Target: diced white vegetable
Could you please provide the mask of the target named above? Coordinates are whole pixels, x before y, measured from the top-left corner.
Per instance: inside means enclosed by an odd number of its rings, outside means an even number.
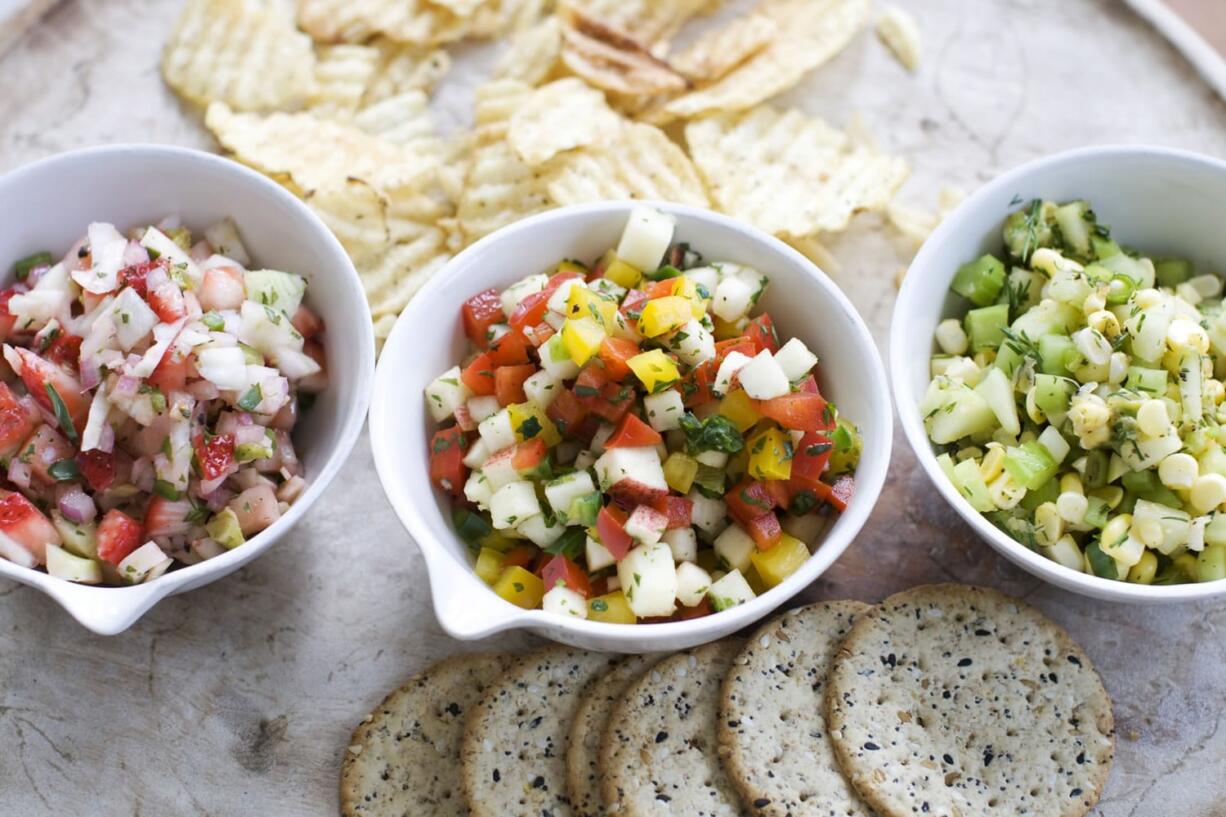
[[[674,610],[677,590],[676,570],[669,547],[661,543],[645,545],[634,548],[618,563],[617,574],[630,607],[636,616],[642,617],[671,615]]]
[[[558,478],[546,484],[544,491],[547,501],[556,514],[563,515],[567,514],[575,500],[592,493],[596,490],[595,485],[589,473],[585,471],[576,471]]]
[[[532,482],[517,481],[505,485],[497,490],[491,498],[489,504],[493,526],[501,530],[512,528],[522,521],[540,513],[541,509]]]
[[[8,313],[15,317],[18,328],[29,330],[41,329],[51,321],[67,317],[71,306],[72,298],[70,293],[62,291],[36,289],[28,292],[15,294],[9,299]]]
[[[464,486],[464,492],[466,499],[482,508],[488,508],[492,494],[491,486],[481,471],[474,470],[470,474]]]
[[[698,548],[697,537],[692,527],[687,527],[668,530],[663,534],[662,541],[668,544],[676,562],[691,562],[697,560]]]
[[[731,568],[742,571],[748,569],[750,562],[750,557],[755,548],[754,540],[739,525],[733,524],[727,528],[714,540],[713,545],[716,555]]]
[[[755,399],[765,400],[786,395],[790,390],[789,379],[769,351],[764,349],[738,372],[741,385],[749,396]]]
[[[714,335],[696,319],[692,319],[670,337],[668,343],[670,349],[677,353],[678,357],[688,366],[696,366],[706,361],[714,359],[716,355]]]
[[[509,413],[506,409],[501,409],[494,414],[481,421],[478,426],[478,431],[481,438],[485,440],[491,451],[497,452],[514,444],[516,440]]]
[[[434,421],[441,422],[453,416],[456,408],[472,396],[472,391],[460,380],[460,370],[459,366],[453,366],[430,383],[425,390],[428,408]]]
[[[283,313],[291,317],[297,312],[306,290],[306,281],[301,275],[277,270],[261,269],[247,271],[244,275],[244,289],[247,300]]]
[[[46,547],[46,566],[48,574],[54,577],[74,582],[86,584],[95,584],[101,581],[101,569],[95,560],[74,555],[58,546],[48,543]]]
[[[528,296],[543,290],[548,280],[548,276],[541,274],[537,274],[528,276],[513,284],[501,293],[501,302],[505,316],[509,319],[519,304]]]
[[[616,432],[616,427],[609,423],[601,422],[591,440],[590,446],[591,450],[598,454],[603,453],[605,444],[612,436]]]
[[[677,580],[677,599],[683,606],[690,607],[697,605],[704,599],[712,583],[710,573],[690,561],[684,561],[678,565],[676,570]]]
[[[466,404],[471,418],[474,422],[479,423],[487,419],[497,413],[501,408],[495,396],[475,396],[468,399]]]
[[[692,503],[691,521],[693,525],[711,536],[715,536],[725,529],[726,505],[723,500],[708,498],[695,489],[691,489],[687,497]]]
[[[556,380],[545,371],[541,370],[536,372],[526,379],[523,386],[525,394],[530,401],[535,403],[543,409],[548,407],[563,387],[560,381]]]
[[[1003,430],[1010,435],[1016,436],[1021,430],[1019,417],[1011,379],[999,368],[994,366],[989,368],[974,390],[985,400],[995,415]]]
[[[1071,446],[1054,426],[1048,425],[1039,436],[1037,441],[1046,448],[1058,465],[1062,463],[1071,450]]]
[[[590,468],[596,463],[597,455],[589,449],[583,449],[578,452],[572,466],[579,470],[585,470]]]
[[[243,351],[236,346],[200,349],[196,354],[197,369],[202,377],[223,390],[242,390],[247,384],[246,360]]]
[[[703,465],[715,468],[724,468],[727,464],[729,460],[729,456],[726,452],[714,451],[700,451],[695,457],[696,461]]]
[[[812,547],[816,545],[822,534],[826,529],[828,517],[815,513],[810,513],[799,516],[794,516],[790,514],[784,514],[781,526],[784,532]]]
[[[238,335],[240,340],[265,355],[271,357],[280,349],[302,350],[304,341],[303,337],[294,329],[287,313],[272,307],[262,306],[249,300],[243,302],[240,312],[241,320]]]
[[[596,473],[603,491],[625,480],[629,480],[651,489],[668,490],[658,452],[655,447],[629,447],[612,449],[606,452],[595,462]]]
[[[624,526],[625,532],[637,543],[643,545],[653,545],[660,541],[667,527],[669,517],[645,505],[640,505],[634,509]]]
[[[91,268],[74,271],[72,277],[84,290],[96,294],[103,294],[116,289],[118,272],[124,265],[123,257],[128,243],[127,239],[110,223],[91,223],[86,231],[91,257]]]
[[[117,338],[124,351],[129,351],[150,333],[159,320],[156,314],[133,288],[126,288],[121,291],[112,304],[112,316]]]
[[[730,389],[733,376],[753,359],[737,351],[731,351],[721,363],[717,371],[716,377],[712,385],[712,390],[718,397],[726,394]]]
[[[215,252],[246,267],[251,263],[251,258],[240,238],[236,225],[233,220],[227,217],[205,229],[203,235]]]
[[[705,289],[709,295],[714,293],[718,285],[719,275],[715,268],[710,266],[692,268],[685,271],[684,276]]]
[[[585,543],[586,564],[589,571],[594,572],[614,564],[616,560],[608,549],[600,542],[588,536]]]
[[[519,481],[520,477],[513,464],[515,449],[511,447],[507,447],[490,455],[482,466],[482,472],[489,484],[491,491],[496,491],[510,483]]]
[[[528,539],[541,548],[546,548],[558,540],[565,531],[565,526],[556,523],[552,525],[547,524],[545,517],[541,513],[520,521],[515,528]]]
[[[569,380],[577,376],[579,372],[579,366],[575,364],[561,339],[561,333],[556,333],[540,348],[540,353],[542,369],[557,381]]]
[[[552,312],[564,316],[566,315],[567,304],[572,290],[577,286],[581,288],[585,288],[583,279],[579,278],[565,279],[552,294],[547,302],[547,308]]]
[[[486,442],[482,439],[478,438],[469,445],[462,460],[465,466],[471,469],[479,469],[489,458],[491,453]]]
[[[117,571],[124,580],[132,585],[152,580],[163,574],[171,565],[173,560],[163,552],[155,542],[149,541],[133,551],[117,565]]]
[[[27,549],[3,533],[0,533],[0,557],[20,566],[30,568],[34,568],[40,564],[39,559]]]
[[[732,607],[752,600],[756,595],[739,570],[733,570],[711,584],[707,594],[711,601],[712,608],[716,611],[722,611]]]
[[[155,227],[149,227],[140,242],[145,248],[157,253],[159,257],[167,261],[172,273],[179,273],[198,284],[203,276],[198,267],[188,254],[175,242]]]
[[[587,617],[587,605],[585,597],[573,590],[560,585],[546,591],[542,600],[542,609],[552,614],[582,619]]]
[[[681,416],[685,413],[683,399],[679,391],[675,389],[670,389],[644,397],[644,408],[650,426],[657,431],[662,432],[679,428]]]
[[[818,359],[799,338],[792,338],[785,343],[774,356],[775,361],[782,370],[789,381],[795,381],[807,375],[817,363]]]
[[[91,402],[86,424],[81,436],[81,451],[88,451],[97,449],[100,443],[110,409],[110,404],[105,395],[105,389],[99,388],[95,392]]]
[[[675,220],[672,216],[646,206],[632,208],[615,254],[621,259],[640,270],[649,272],[658,269],[671,242],[675,226]]]
[[[715,290],[710,310],[718,317],[725,321],[734,321],[748,314],[753,304],[753,298],[756,290],[747,279],[739,275],[725,275],[719,282]]]

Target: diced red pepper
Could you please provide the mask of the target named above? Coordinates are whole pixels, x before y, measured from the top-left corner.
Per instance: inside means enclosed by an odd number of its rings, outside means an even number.
[[[778,336],[772,320],[768,314],[764,312],[750,322],[745,331],[744,335],[754,342],[757,351],[768,350],[773,354],[780,348]]]
[[[455,496],[462,496],[467,470],[462,461],[467,443],[463,432],[457,425],[435,432],[431,440],[429,459],[429,478],[444,490]]]
[[[673,620],[681,621],[704,617],[714,612],[708,599],[705,596],[699,603],[691,607],[679,606],[673,616]]]
[[[677,388],[681,393],[685,407],[692,409],[716,400],[712,387],[717,371],[714,361],[707,361],[690,369],[683,377]]]
[[[648,301],[669,296],[673,294],[673,290],[677,282],[672,279],[666,279],[660,281],[652,282],[647,285],[645,290]]]
[[[96,534],[97,552],[98,558],[116,566],[142,543],[143,531],[140,523],[118,509],[112,509],[106,513],[99,524]]]
[[[808,432],[794,448],[791,476],[792,480],[818,481],[827,468],[833,447],[832,442],[828,437],[816,432]]]
[[[615,560],[620,561],[634,546],[633,539],[626,533],[624,526],[627,516],[622,510],[614,506],[604,506],[598,514],[596,525],[598,535],[601,543],[613,556]]]
[[[75,458],[79,471],[89,487],[95,491],[104,491],[114,482],[116,475],[116,463],[114,454],[95,449],[79,452]]]
[[[495,366],[509,366],[527,364],[530,359],[528,353],[530,344],[522,332],[513,329],[490,343],[489,349],[487,353]]]
[[[562,390],[554,398],[546,409],[546,414],[554,423],[562,434],[573,437],[577,437],[579,428],[588,414],[588,410],[572,390]]]
[[[776,513],[770,512],[748,521],[744,525],[747,532],[755,542],[756,547],[760,550],[767,550],[778,544],[782,535],[782,529]]]
[[[591,589],[588,577],[585,571],[574,562],[565,556],[560,554],[552,557],[544,566],[542,573],[542,579],[546,592],[560,585],[565,587],[582,595],[586,598],[590,597]]]
[[[461,373],[461,380],[474,394],[486,396],[495,394],[496,386],[494,371],[495,367],[488,353],[484,353],[477,356]]]
[[[495,394],[500,405],[505,407],[514,403],[521,403],[527,400],[524,390],[524,382],[536,372],[536,367],[531,364],[500,366],[495,369]]]
[[[655,430],[632,413],[627,412],[604,446],[607,450],[622,447],[641,447],[658,445],[663,442],[662,436]]]
[[[497,290],[490,288],[468,299],[462,307],[461,311],[466,335],[478,348],[486,348],[488,344],[488,330],[493,324],[501,322],[504,318],[500,295]]]
[[[796,387],[798,392],[802,393],[819,394],[818,386],[814,375],[810,374],[798,383]]]
[[[538,436],[516,445],[512,457],[512,467],[519,473],[530,471],[540,466],[548,456],[548,447],[543,438]]]
[[[692,520],[693,501],[683,496],[668,495],[652,503],[652,507],[657,511],[665,515],[668,519],[667,529],[671,530],[691,527]]]
[[[748,357],[756,356],[758,350],[754,342],[748,338],[743,336],[717,342],[715,346],[716,353],[715,362],[716,368],[731,352],[736,351]]]
[[[827,410],[827,403],[821,395],[804,392],[792,392],[775,398],[757,402],[757,409],[764,416],[775,421],[786,429],[811,432],[829,430],[833,425],[830,421],[834,412]]]
[[[7,341],[13,333],[13,329],[16,323],[16,317],[11,314],[8,309],[8,303],[12,296],[19,293],[14,287],[0,291],[0,341]]]
[[[729,514],[743,526],[758,517],[771,512],[775,506],[775,499],[763,482],[746,479],[735,485],[725,494],[725,500]]]
[[[588,365],[579,375],[574,386],[574,392],[584,406],[590,412],[611,423],[618,423],[634,402],[635,389],[611,381],[603,368]]]
[[[606,337],[602,342],[599,353],[606,372],[611,379],[619,382],[624,380],[632,373],[627,361],[638,354],[640,350],[638,346],[634,341],[624,338]]]
[[[791,497],[791,493],[788,488],[786,482],[778,480],[765,480],[762,483],[776,508],[785,509],[788,507]]]
[[[235,461],[235,438],[233,434],[223,434],[207,438],[202,434],[197,436],[193,442],[194,449],[201,476],[206,480],[215,480],[227,475]]]

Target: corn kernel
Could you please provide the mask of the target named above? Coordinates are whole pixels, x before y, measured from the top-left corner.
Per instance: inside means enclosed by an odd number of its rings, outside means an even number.
[[[1157,558],[1152,552],[1146,551],[1141,556],[1140,560],[1130,568],[1127,578],[1128,582],[1141,584],[1151,584],[1155,576],[1157,568]]]
[[[1007,510],[1017,506],[1026,493],[1025,487],[1018,482],[1007,472],[1003,472],[989,484],[989,498],[998,509]]]
[[[968,348],[969,342],[960,320],[950,318],[939,323],[935,332],[935,338],[938,345],[944,354],[951,355],[964,355]]]
[[[1103,308],[1088,315],[1086,319],[1087,325],[1108,338],[1113,338],[1120,334],[1121,328],[1119,321],[1115,314]]]
[[[1074,525],[1082,523],[1088,508],[1088,499],[1080,492],[1065,491],[1059,494],[1055,504],[1060,517],[1069,524]]]
[[[1090,294],[1085,300],[1082,307],[1084,314],[1089,315],[1106,307],[1106,299],[1104,295],[1097,291]]]
[[[1059,485],[1061,493],[1069,493],[1084,494],[1084,488],[1080,477],[1077,473],[1069,472],[1061,476]]]
[[[597,321],[589,317],[573,319],[567,319],[563,324],[561,333],[562,341],[573,362],[581,366],[597,354],[606,335],[605,331]]]
[[[1210,512],[1226,501],[1226,478],[1219,474],[1213,473],[1198,476],[1194,481],[1190,489],[1190,502],[1197,511],[1202,514]]]
[[[1163,301],[1164,297],[1161,292],[1152,288],[1138,290],[1133,297],[1134,304],[1143,311],[1158,305]]]
[[[1132,514],[1121,514],[1109,520],[1103,530],[1100,537],[1100,547],[1105,548],[1114,546],[1125,538],[1132,525]]]
[[[1199,464],[1194,457],[1187,453],[1179,452],[1165,458],[1158,466],[1158,476],[1164,486],[1174,489],[1190,489],[1199,474]]]
[[[1138,427],[1141,433],[1148,437],[1160,437],[1166,434],[1171,424],[1165,400],[1150,399],[1144,401],[1138,409],[1136,418]]]
[[[1004,447],[998,444],[990,444],[989,449],[980,465],[980,470],[983,476],[984,482],[990,482],[1000,475],[1003,468],[1005,457],[1005,451]]]
[[[1051,502],[1044,502],[1035,509],[1036,538],[1041,545],[1053,547],[1064,533],[1064,521],[1059,514],[1056,504]]]
[[[675,330],[687,323],[693,317],[689,302],[679,296],[667,296],[649,301],[642,310],[638,325],[640,332],[646,337],[656,337]]]
[[[654,393],[660,389],[680,379],[680,374],[675,362],[661,350],[655,349],[629,358],[626,363],[650,394]]]
[[[1203,354],[1209,351],[1209,340],[1207,332],[1195,321],[1189,318],[1177,317],[1170,324],[1167,330],[1166,339],[1168,345],[1175,350],[1190,349]]]
[[[1114,352],[1111,356],[1108,365],[1108,383],[1115,385],[1123,382],[1126,378],[1130,361],[1128,355],[1122,352]]]
[[[1164,534],[1161,522],[1155,518],[1146,517],[1141,519],[1135,519],[1130,531],[1130,535],[1138,540],[1147,547],[1155,548],[1162,544],[1164,539]]]

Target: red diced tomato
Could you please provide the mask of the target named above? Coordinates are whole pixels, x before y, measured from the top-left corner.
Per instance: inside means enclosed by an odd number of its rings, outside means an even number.
[[[600,419],[596,415],[587,414],[579,425],[570,432],[571,437],[586,444],[590,444],[600,429],[601,425]]]
[[[12,296],[18,293],[15,287],[0,291],[0,341],[7,341],[13,333],[13,328],[16,322],[16,318],[12,316],[8,309],[8,303]]]
[[[712,389],[717,369],[713,361],[707,361],[689,370],[682,379],[678,387],[683,399],[684,406],[691,409],[711,402],[716,399]]]
[[[461,373],[461,380],[474,394],[486,396],[495,394],[496,386],[494,371],[495,367],[488,353],[484,353],[477,356]]]
[[[96,537],[98,558],[116,566],[142,543],[143,529],[139,522],[118,509],[112,509],[105,514],[97,529]]]
[[[672,295],[676,281],[671,279],[666,279],[648,284],[645,290],[648,301],[665,297]]]
[[[771,512],[775,505],[775,500],[771,493],[762,482],[746,479],[735,485],[725,496],[725,500],[729,513],[733,518],[744,526],[750,521],[760,516]]]
[[[604,388],[602,397],[591,409],[593,413],[610,423],[618,423],[634,403],[635,391],[631,386],[614,383],[609,383]]]
[[[162,358],[150,376],[149,380],[152,385],[156,386],[165,394],[175,391],[182,391],[185,387],[192,370],[190,358],[184,356],[176,349],[171,348]]]
[[[538,348],[542,346],[556,333],[553,327],[546,323],[542,322],[533,327],[523,330],[532,344]]]
[[[201,476],[207,481],[216,480],[228,474],[235,462],[235,439],[233,434],[223,434],[206,438],[203,434],[196,437],[193,444]]]
[[[668,519],[667,529],[672,530],[690,527],[692,522],[693,501],[685,497],[668,495],[652,503],[652,507],[658,512],[664,514]]]
[[[513,312],[508,322],[513,330],[523,332],[528,328],[541,323],[547,310],[547,305],[550,295],[543,292],[531,293],[523,299]]]
[[[504,556],[502,563],[503,569],[515,566],[527,568],[536,558],[539,552],[537,548],[529,545],[519,545],[509,550]]]
[[[759,550],[767,550],[778,544],[782,535],[782,528],[775,513],[771,512],[757,517],[745,523],[745,528]]]
[[[495,366],[508,366],[525,364],[529,362],[528,350],[530,345],[525,336],[518,330],[511,330],[490,343],[488,355]]]
[[[632,373],[627,361],[632,357],[640,353],[638,345],[633,341],[625,338],[607,337],[602,342],[599,353],[606,372],[612,380],[621,382]]]
[[[715,364],[716,368],[731,352],[736,351],[749,357],[755,356],[759,350],[751,339],[744,336],[717,342],[715,346],[716,351]]]
[[[530,471],[540,466],[548,456],[548,447],[543,438],[539,436],[517,444],[512,455],[512,467],[519,473]]]
[[[436,432],[431,439],[429,461],[429,478],[443,489],[455,496],[462,496],[467,470],[462,461],[466,445],[466,439],[461,429],[456,425]]]
[[[574,437],[578,429],[588,414],[587,409],[571,390],[562,390],[554,398],[546,409],[546,415],[558,428],[561,433]]]
[[[468,299],[464,304],[461,311],[466,334],[471,341],[479,348],[485,349],[488,344],[488,329],[494,324],[502,321],[504,317],[500,296],[496,289],[490,288]]]
[[[625,447],[641,447],[658,445],[663,442],[662,436],[632,413],[627,412],[623,417],[614,432],[605,444],[606,449]]]
[[[500,366],[495,369],[495,394],[500,405],[507,406],[512,404],[525,402],[527,398],[524,391],[524,382],[535,373],[536,367],[531,364],[520,365]]]
[[[803,392],[794,392],[771,399],[758,402],[757,407],[761,414],[775,421],[786,429],[812,432],[832,429],[832,412],[827,410],[827,403],[820,395]]]
[[[78,469],[89,488],[95,491],[104,491],[114,482],[116,475],[116,463],[114,454],[95,449],[79,452],[75,457]]]
[[[819,394],[819,391],[816,379],[812,374],[808,375],[797,384],[797,391],[801,393]]]
[[[603,391],[604,386],[610,382],[609,376],[602,368],[594,366],[588,366],[580,372],[575,381],[573,389],[577,397],[582,401],[599,399]]]
[[[744,336],[753,341],[757,351],[768,350],[773,354],[780,348],[778,337],[773,321],[766,312],[751,321],[745,331]]]
[[[588,577],[585,571],[574,562],[565,556],[560,554],[552,557],[544,566],[542,573],[542,579],[546,592],[560,585],[581,594],[586,598],[590,597],[591,589]]]
[[[614,506],[606,506],[601,509],[597,517],[596,527],[601,543],[613,556],[615,560],[620,561],[634,546],[632,538],[626,533],[624,526],[627,516],[622,510]]]

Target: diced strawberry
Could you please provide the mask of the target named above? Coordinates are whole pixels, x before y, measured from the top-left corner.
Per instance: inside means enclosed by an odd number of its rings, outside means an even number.
[[[494,365],[488,353],[479,354],[461,373],[461,380],[474,394],[483,396],[494,395],[496,386],[494,372]]]
[[[634,546],[633,540],[626,532],[624,526],[628,516],[618,508],[610,506],[606,506],[598,513],[596,525],[598,535],[601,543],[613,556],[615,560],[620,561]]]
[[[309,339],[321,333],[324,329],[324,323],[319,316],[304,304],[300,304],[291,320],[291,324],[305,339]]]
[[[307,355],[319,365],[320,371],[297,380],[297,387],[300,392],[317,394],[323,392],[329,383],[326,350],[318,338],[305,341],[303,351]]]
[[[514,403],[524,403],[527,399],[524,389],[524,382],[536,372],[536,367],[531,364],[500,366],[495,369],[495,394],[500,406],[508,406]]]
[[[190,499],[185,497],[177,500],[169,500],[155,493],[149,501],[144,518],[145,535],[151,538],[175,536],[186,533],[194,527],[194,523],[186,521],[195,509]]]
[[[667,517],[668,521],[667,530],[686,528],[691,526],[692,520],[693,501],[685,497],[668,495],[653,503],[653,508]]]
[[[768,350],[773,354],[780,348],[778,336],[772,320],[766,312],[751,321],[743,335],[753,341],[758,352]]]
[[[221,478],[232,472],[235,465],[235,436],[228,433],[209,437],[203,434],[197,436],[192,442],[201,477],[206,481],[213,481]]]
[[[6,383],[0,382],[0,458],[6,459],[18,451],[22,445],[34,432],[40,421],[37,410],[32,411],[30,406],[16,397]]]
[[[626,413],[612,435],[605,443],[605,449],[611,449],[621,447],[642,447],[662,444],[663,440],[660,434],[632,413]]]
[[[143,299],[147,294],[147,278],[150,271],[157,268],[168,269],[168,262],[162,258],[143,262],[125,267],[119,271],[117,278],[119,288],[129,287],[135,290]]]
[[[0,292],[0,341],[7,341],[13,333],[13,328],[16,322],[16,318],[8,311],[8,303],[12,296],[18,293],[17,288],[8,288]]]
[[[26,450],[31,451],[27,457],[23,450],[22,459],[28,463],[35,478],[47,485],[56,482],[49,472],[52,466],[60,460],[72,460],[77,450],[63,435],[47,424],[42,424],[28,441]]]
[[[491,361],[495,366],[509,366],[525,364],[529,362],[528,350],[530,345],[525,336],[519,330],[511,330],[490,343],[488,354]]]
[[[44,350],[45,357],[53,363],[75,367],[79,365],[80,348],[83,340],[81,337],[63,332],[58,332]]]
[[[186,315],[186,303],[182,292],[178,285],[169,280],[165,280],[149,290],[145,299],[161,321],[171,323],[178,320]]]
[[[552,557],[544,566],[542,572],[542,578],[544,586],[547,591],[557,586],[563,586],[582,595],[586,598],[590,596],[591,589],[588,577],[585,571],[574,562],[565,556],[560,554]]]
[[[78,379],[62,368],[40,357],[30,350],[20,347],[12,347],[20,359],[21,368],[20,375],[29,393],[38,404],[52,416],[56,414],[51,393],[53,389],[67,410],[69,417],[78,433],[84,428],[89,408],[89,399],[83,394]]]
[[[462,496],[468,469],[462,462],[467,444],[463,431],[456,426],[436,431],[431,440],[429,459],[429,478],[443,489],[455,496]]]
[[[767,550],[779,543],[782,535],[782,529],[776,514],[771,512],[757,517],[745,523],[745,529],[754,541],[758,550]]]
[[[479,348],[485,349],[489,341],[487,333],[490,326],[505,319],[499,294],[495,289],[491,288],[474,295],[465,302],[461,310],[465,331],[470,340]]]
[[[623,478],[611,486],[608,493],[612,500],[622,507],[631,509],[639,505],[653,505],[669,494],[667,489],[656,488],[640,482],[631,478]]]
[[[240,308],[245,298],[244,274],[238,269],[230,266],[211,267],[204,271],[202,280],[197,296],[202,309],[208,311],[232,310]]]
[[[140,523],[120,510],[112,509],[105,514],[97,528],[97,548],[98,558],[116,566],[143,542],[143,531]]]
[[[150,384],[156,386],[165,394],[185,389],[189,377],[193,374],[192,364],[190,358],[183,355],[176,349],[171,348],[162,358],[149,378]]]
[[[80,452],[75,456],[78,469],[89,488],[95,491],[104,491],[115,481],[117,470],[116,458],[114,454],[95,449]]]
[[[0,496],[0,533],[30,553],[38,564],[44,564],[46,560],[46,544],[60,545],[61,541],[59,534],[46,516],[25,497],[19,493],[7,492]]]

